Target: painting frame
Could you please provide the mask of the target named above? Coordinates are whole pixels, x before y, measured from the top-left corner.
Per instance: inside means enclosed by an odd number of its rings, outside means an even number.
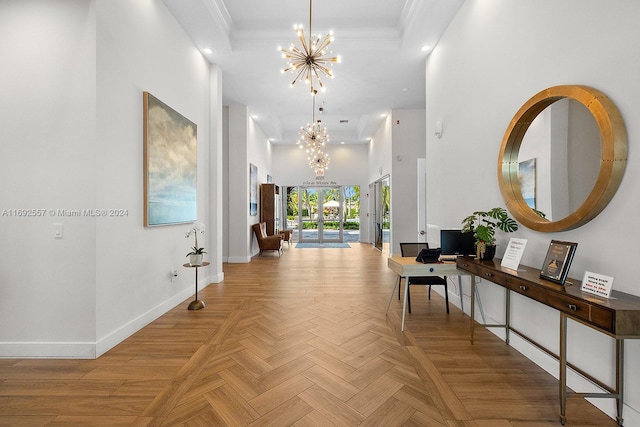
[[[536,189],[536,158],[530,158],[532,159],[525,160],[518,163],[518,179],[522,196],[527,205],[535,211],[537,202],[536,200],[537,196]]]
[[[257,201],[258,195],[258,185],[257,181],[258,169],[256,165],[250,163],[249,168],[249,194],[250,192],[249,208],[250,216],[258,216],[258,205]]]
[[[143,96],[143,159],[144,227],[150,227],[193,222],[197,220],[197,125],[145,90]]]

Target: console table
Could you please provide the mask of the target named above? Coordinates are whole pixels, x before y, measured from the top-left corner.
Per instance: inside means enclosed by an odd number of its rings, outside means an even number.
[[[473,344],[476,276],[492,282],[505,288],[505,323],[501,325],[482,325],[490,327],[497,326],[505,328],[506,342],[509,343],[509,332],[512,331],[558,360],[560,365],[560,404],[562,425],[566,423],[566,399],[567,395],[566,378],[567,365],[608,392],[606,393],[576,393],[584,397],[596,397],[615,398],[617,402],[617,424],[622,426],[624,363],[624,339],[640,339],[640,297],[613,290],[610,299],[603,298],[581,291],[581,280],[568,278],[566,282],[572,286],[564,286],[539,278],[540,269],[521,265],[516,271],[500,267],[501,259],[486,261],[465,257],[457,259],[457,268],[471,274],[471,302],[470,339]],[[567,362],[567,318],[569,318],[614,338],[616,343],[616,384],[614,389],[583,371]],[[510,292],[514,292],[560,311],[560,354],[556,355],[510,326]]]

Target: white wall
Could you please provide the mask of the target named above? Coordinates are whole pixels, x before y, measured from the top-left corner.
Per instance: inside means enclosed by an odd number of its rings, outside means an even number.
[[[229,107],[225,105],[222,109],[222,115],[221,119],[222,125],[222,145],[221,149],[222,161],[221,169],[222,177],[222,221],[220,221],[222,228],[222,244],[223,262],[228,262],[230,251],[230,219],[228,213],[228,209],[232,195],[229,194],[230,186],[230,158],[229,135]]]
[[[212,283],[220,283],[224,278],[224,273],[221,264],[226,261],[224,251],[224,233],[226,229],[223,223],[225,217],[224,208],[229,199],[225,197],[225,186],[228,181],[227,176],[228,154],[224,141],[225,132],[224,111],[222,97],[222,70],[216,65],[212,64],[209,68],[209,132],[209,151],[208,173],[209,193],[208,197],[209,205],[206,209],[209,213],[209,220],[207,238],[210,262],[209,271]]]
[[[400,253],[400,242],[415,242],[419,241],[417,212],[418,212],[417,177],[417,159],[425,157],[425,109],[420,109],[392,110],[392,162],[392,181],[391,198],[392,202],[391,213],[393,218],[391,227],[392,245],[391,251],[396,254]]]
[[[58,1],[0,2],[0,53],[4,65],[0,69],[0,123],[1,135],[0,156],[3,160],[0,178],[0,356],[43,356],[52,355],[92,357],[96,333],[95,305],[96,233],[96,217],[65,217],[57,210],[95,209],[96,166],[95,9],[94,2]],[[63,239],[54,239],[54,223],[63,223]]]
[[[251,228],[252,224],[259,222],[260,218],[260,184],[267,182],[266,178],[267,174],[273,175],[271,168],[271,145],[267,138],[250,116],[248,107],[241,105],[227,107],[228,149],[229,178],[228,183],[228,202],[226,212],[229,224],[229,233],[234,237],[229,239],[229,249],[227,261],[231,263],[245,263],[250,261],[252,257],[258,253],[259,249]],[[258,205],[257,215],[251,216],[249,211],[250,193],[250,187],[249,174],[250,164],[256,165],[258,172],[257,181],[258,189],[256,194]]]
[[[248,137],[248,161],[258,167],[258,185],[267,182],[267,175],[273,175],[272,164],[272,151],[271,144],[260,128],[253,119],[249,120]],[[252,222],[252,224],[259,222],[259,215]]]
[[[373,183],[386,175],[390,175],[392,171],[392,115],[388,115],[376,132],[369,145],[368,183]]]
[[[228,140],[224,142],[228,147],[228,184],[227,197],[228,201],[225,211],[225,222],[228,221],[229,236],[228,256],[227,261],[232,263],[237,262],[249,262],[251,256],[250,251],[250,240],[249,201],[249,164],[247,160],[248,152],[248,109],[244,106],[230,106],[224,108],[227,113],[226,121],[227,135]]]
[[[316,181],[315,170],[308,165],[307,154],[304,149],[300,149],[298,145],[273,145],[273,160],[274,182],[279,185],[287,185],[291,186],[312,184],[317,181],[329,185],[333,183],[337,185],[360,185],[367,181],[368,145],[364,144],[358,145],[344,145],[330,144],[325,147],[330,159],[329,168],[325,170],[325,177]]]
[[[13,66],[1,68],[0,75],[4,89],[0,126],[3,130],[2,157],[9,160],[2,169],[1,199],[9,209],[45,209],[46,217],[2,217],[0,315],[0,356],[96,357],[194,293],[194,271],[181,268],[191,243],[183,237],[188,224],[148,228],[143,227],[143,188],[142,93],[147,90],[198,125],[198,219],[206,224],[210,233],[219,227],[220,183],[210,169],[222,161],[217,145],[220,133],[220,75],[216,67],[210,67],[161,2],[52,0],[0,3],[0,52]],[[221,256],[216,238],[208,233],[204,238],[211,266],[201,274],[201,285],[222,279]],[[66,216],[61,211],[120,210],[123,216]],[[63,239],[53,239],[54,222],[63,224]],[[22,257],[28,253],[34,254],[34,264],[25,263]],[[179,277],[171,282],[170,271],[177,268]]]
[[[636,104],[640,94],[640,57],[634,54],[640,40],[640,30],[635,22],[640,13],[640,3],[632,1],[570,0],[559,2],[552,0],[467,0],[431,55],[426,66],[427,96],[427,189],[428,221],[434,229],[459,227],[462,219],[474,210],[504,206],[498,187],[496,162],[503,134],[516,111],[533,95],[544,88],[560,84],[584,84],[600,89],[616,103],[626,123],[630,145],[628,166],[619,190],[607,208],[591,222],[575,230],[555,233],[541,233],[523,229],[511,235],[500,234],[498,242],[503,249],[509,237],[527,237],[528,243],[522,264],[540,266],[551,238],[580,243],[569,275],[581,279],[586,270],[615,277],[614,289],[640,296],[640,290],[633,265],[639,231],[633,224],[640,203],[634,185],[640,178],[640,152],[632,148],[640,133]],[[569,329],[569,359],[611,385],[613,380],[613,339],[571,322]],[[554,351],[558,348],[558,312],[516,297],[512,313],[514,325]],[[625,425],[640,425],[640,367],[635,361],[640,359],[640,341],[628,340],[626,346],[626,366]],[[480,285],[482,300],[488,318],[501,319],[503,294],[495,285]],[[557,364],[517,339],[512,344],[550,371],[557,373]],[[608,398],[592,400],[609,414],[613,414],[613,401]],[[444,122],[443,139],[436,139],[431,131],[439,119]],[[590,388],[573,375],[569,385],[582,390]],[[505,250],[498,248],[498,257]]]
[[[108,1],[98,3],[97,14],[98,160],[96,193],[98,206],[128,208],[128,217],[100,220],[97,225],[98,248],[96,274],[97,296],[97,336],[100,350],[105,351],[130,333],[191,295],[194,290],[194,271],[181,267],[193,242],[183,237],[190,224],[144,228],[143,224],[142,181],[143,149],[141,141],[142,123],[142,92],[147,91],[198,125],[198,171],[197,175],[198,219],[210,228],[204,236],[210,244],[216,219],[209,214],[211,199],[216,193],[210,177],[210,69],[207,62],[161,2]],[[221,271],[220,255],[208,245],[206,259],[212,261],[212,266],[202,270],[200,286],[204,286]],[[173,268],[178,270],[178,280],[171,281],[168,274]]]

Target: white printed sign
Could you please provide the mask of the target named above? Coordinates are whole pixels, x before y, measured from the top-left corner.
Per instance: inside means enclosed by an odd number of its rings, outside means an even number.
[[[611,292],[614,279],[613,277],[606,276],[586,271],[583,279],[581,291],[590,293],[607,298],[609,298]]]
[[[515,238],[511,238],[508,245],[502,260],[501,266],[513,270],[517,270],[522,257],[527,243],[527,239]]]

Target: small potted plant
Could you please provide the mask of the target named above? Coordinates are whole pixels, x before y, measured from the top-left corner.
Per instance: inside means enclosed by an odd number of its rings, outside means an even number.
[[[505,232],[512,232],[518,230],[518,225],[516,221],[510,217],[505,208],[497,207],[487,211],[477,211],[462,220],[462,232],[473,232],[476,244],[476,254],[478,259],[482,259],[491,260],[495,255],[495,233],[497,228]]]
[[[194,235],[195,241],[195,245],[191,248],[192,250],[186,256],[190,259],[189,261],[190,265],[194,266],[198,265],[202,265],[203,256],[206,252],[203,247],[198,247],[198,241],[197,237],[198,233],[204,234],[205,229],[205,225],[201,222],[197,222],[193,224],[192,228],[185,232],[185,238],[188,238],[192,235]]]

